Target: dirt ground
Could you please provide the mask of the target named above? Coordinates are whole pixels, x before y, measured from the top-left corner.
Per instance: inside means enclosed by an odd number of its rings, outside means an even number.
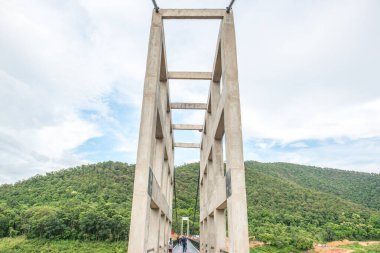
[[[265,245],[265,243],[264,242],[256,241],[250,241],[250,245],[249,243],[250,248],[252,248]]]
[[[335,241],[324,244],[318,244],[314,245],[314,249],[312,250],[307,251],[304,253],[351,253],[355,251],[348,249],[339,248],[339,246],[350,245],[348,244],[358,243],[363,246],[368,246],[374,244],[380,244],[380,241],[367,241],[365,242],[344,240],[342,241]],[[265,245],[265,243],[257,241],[250,241],[250,248],[258,247],[261,246]]]
[[[380,242],[380,241],[374,241],[360,242],[354,241],[345,240],[341,241],[338,241],[330,242],[326,244],[319,244],[315,245],[314,250],[308,251],[306,252],[315,253],[351,253],[355,251],[348,249],[344,249],[338,247],[340,246],[347,245],[355,243],[358,243],[363,246],[366,246],[374,244],[379,244]]]

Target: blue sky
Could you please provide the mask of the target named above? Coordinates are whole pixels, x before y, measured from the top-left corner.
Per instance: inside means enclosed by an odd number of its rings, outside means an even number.
[[[148,40],[152,8],[151,1],[111,0],[75,0],[59,1],[37,0],[0,0],[0,183],[10,183],[52,170],[106,160],[116,160],[131,163],[135,162]],[[237,39],[245,158],[266,162],[289,162],[344,169],[380,173],[380,2],[376,0],[305,0],[262,0],[244,1],[240,0],[234,6]],[[211,71],[219,25],[217,21],[164,21],[169,70]],[[172,101],[206,102],[208,82],[171,81],[170,86]],[[224,8],[229,1],[211,0],[157,0],[161,8]],[[177,112],[172,116],[175,123],[202,123],[203,112]],[[176,164],[198,160],[199,155],[196,150],[176,150]],[[201,134],[188,132],[184,134],[175,133],[178,141],[199,141]]]

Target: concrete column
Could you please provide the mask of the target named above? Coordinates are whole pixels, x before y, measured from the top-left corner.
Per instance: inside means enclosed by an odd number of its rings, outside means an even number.
[[[223,210],[216,209],[214,213],[214,221],[215,241],[215,252],[217,252],[219,253],[221,249],[225,250],[226,248],[226,226],[225,211]]]
[[[212,119],[215,125],[216,124],[219,122],[215,122],[215,116],[218,104],[219,104],[220,96],[220,82],[215,82],[211,81],[210,87],[211,93],[211,103],[212,101],[211,108]]]
[[[154,249],[154,252],[158,252],[159,246],[159,241],[160,221],[160,210],[158,209],[151,209],[149,220],[149,234],[147,242],[147,250],[152,249]],[[128,252],[129,250],[129,245],[128,247]]]
[[[161,185],[162,193],[166,199],[168,198],[167,193],[168,195],[168,187],[169,189],[168,182],[169,178],[168,169],[168,164],[166,159],[163,163],[162,174],[161,178],[162,180]],[[169,201],[168,202],[169,204]]]
[[[167,251],[167,246],[170,236],[169,230],[168,228],[169,224],[168,219],[169,218],[165,217],[164,222],[164,233],[163,231],[164,237],[164,252],[166,253]]]
[[[190,227],[189,218],[187,221],[187,236],[190,236]]]
[[[224,172],[223,149],[223,145],[222,140],[215,140],[213,148],[213,159],[214,165],[215,189],[215,193],[221,195],[221,194],[225,195],[225,191],[226,189]],[[225,250],[226,240],[226,223],[225,214],[224,210],[216,209],[214,212],[214,224],[215,252],[219,253],[221,249]]]
[[[181,235],[185,234],[183,232],[183,219],[181,219]]]
[[[162,139],[156,139],[156,144],[154,150],[154,160],[153,171],[158,183],[162,190],[163,186],[162,183],[164,179],[163,178],[163,174],[164,154],[164,140]]]
[[[162,44],[162,21],[160,15],[153,13],[150,35],[148,56],[146,73],[144,85],[144,92],[139,135],[139,140],[136,163],[134,184],[129,242],[128,253],[146,252],[148,246],[155,245],[152,243],[148,243],[149,235],[149,230],[156,231],[157,212],[160,210],[150,210],[150,197],[147,190],[148,188],[149,168],[153,166],[152,155],[153,138],[155,133],[155,121],[157,112],[156,103],[157,89],[159,78]],[[152,221],[152,223],[146,222],[147,220]]]
[[[204,221],[204,230],[203,232],[204,236],[203,234],[204,246],[204,252],[208,252],[209,248],[209,240],[208,227],[209,229],[208,224],[208,222],[207,217]]]
[[[203,229],[204,223],[202,220],[200,223],[200,235],[199,233],[200,237],[200,253],[204,253],[204,241],[203,237],[204,239],[204,234]]]
[[[245,180],[245,171],[243,153],[243,145],[241,125],[241,118],[240,101],[238,77],[235,34],[233,16],[232,12],[225,16],[223,22],[222,35],[222,59],[223,73],[222,77],[224,86],[223,89],[226,94],[226,98],[224,110],[225,139],[226,147],[227,170],[230,170],[231,180],[231,185],[232,195],[227,199],[228,213],[228,225],[230,248],[230,252],[239,253],[249,253],[248,225]]]
[[[166,218],[164,214],[162,213],[161,212],[160,219],[160,223],[159,240],[159,252],[162,253],[166,253],[165,251],[166,241],[165,243],[166,235],[166,226],[165,228],[166,222]]]
[[[216,234],[214,220],[214,215],[210,215],[208,218],[208,242],[209,246],[208,247],[209,251],[207,252],[211,253],[215,253],[215,232]],[[219,251],[218,253],[220,253]]]
[[[215,195],[214,194],[214,174],[213,161],[210,161],[209,159],[207,166],[207,197],[206,206],[208,206],[212,201],[211,199],[217,196]]]

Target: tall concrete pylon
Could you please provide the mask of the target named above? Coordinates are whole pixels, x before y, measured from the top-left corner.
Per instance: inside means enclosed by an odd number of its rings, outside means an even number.
[[[140,128],[135,174],[131,221],[128,249],[128,253],[165,252],[171,231],[172,223],[172,207],[174,175],[174,148],[200,148],[200,253],[211,252],[249,253],[249,247],[246,193],[242,133],[235,32],[233,14],[222,9],[160,9],[159,12],[153,12],[150,35]],[[169,72],[167,67],[163,23],[164,19],[216,19],[221,20],[213,67],[210,72]],[[210,87],[207,103],[170,103],[169,79],[210,80]],[[203,125],[172,124],[171,110],[205,110],[205,119]],[[200,143],[174,143],[173,130],[195,130],[202,131],[202,139]]]
[[[181,222],[181,233],[179,234],[188,236],[190,235],[189,230],[190,226],[189,221],[189,217],[182,217]],[[183,231],[184,221],[187,221],[186,228],[186,233],[185,235]]]

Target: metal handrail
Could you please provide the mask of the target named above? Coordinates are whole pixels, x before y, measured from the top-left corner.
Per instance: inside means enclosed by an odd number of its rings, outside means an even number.
[[[197,250],[200,250],[200,242],[189,238],[189,239],[193,245]]]

